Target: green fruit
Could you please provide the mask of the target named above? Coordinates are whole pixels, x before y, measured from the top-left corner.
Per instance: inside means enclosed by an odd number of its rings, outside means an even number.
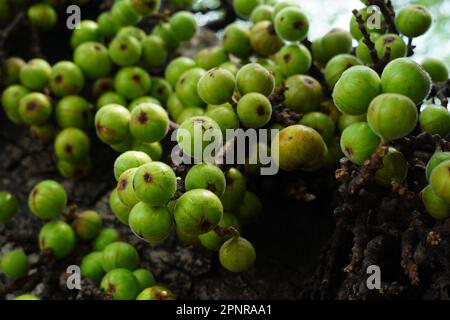
[[[108,50],[109,54],[112,61],[117,65],[122,67],[126,67],[131,66],[135,64],[140,60],[142,52],[142,47],[140,41],[134,37],[130,36],[117,36],[110,42]]]
[[[237,82],[237,88],[242,95],[255,92],[262,94],[266,96],[270,96],[273,92],[275,87],[275,81],[273,75],[265,68],[259,64],[255,63],[251,63],[246,65],[240,69],[238,73],[236,78]]]
[[[62,177],[69,179],[80,179],[87,176],[92,170],[93,165],[90,157],[87,157],[75,162],[62,160],[58,160],[57,165],[58,170]]]
[[[355,123],[347,127],[343,132],[341,138],[341,149],[345,156],[351,161],[356,164],[361,165],[372,156],[373,153],[375,152],[381,141],[379,137],[372,131],[368,124],[364,122]]]
[[[130,131],[133,136],[140,141],[150,143],[162,140],[166,135],[169,129],[169,118],[167,112],[161,106],[150,103],[144,103],[146,104],[141,104],[134,108],[131,114],[130,127]]]
[[[442,220],[447,219],[450,215],[450,205],[448,202],[441,198],[435,193],[430,185],[426,186],[421,193],[422,200],[425,207],[428,213],[434,218],[438,220]]]
[[[341,54],[346,54],[351,52],[353,48],[352,43],[352,35],[348,31],[343,29],[336,28],[331,30],[321,38],[320,43],[320,47],[324,55],[324,62],[328,61],[335,56]]]
[[[90,142],[89,138],[84,131],[76,128],[67,128],[58,133],[56,137],[54,145],[55,153],[58,158],[62,160],[74,162],[84,159],[88,155],[90,147]]]
[[[327,82],[331,89],[335,86],[337,82],[345,71],[354,66],[362,65],[362,62],[354,56],[347,54],[341,54],[332,58],[327,64],[325,68],[325,78]]]
[[[279,51],[283,45],[283,41],[279,38],[275,31],[274,25],[269,21],[261,21],[252,27],[250,31],[250,43],[253,50],[258,54],[262,56],[269,56]]]
[[[181,124],[190,119],[194,117],[201,116],[203,116],[205,113],[205,109],[198,107],[187,107],[189,108],[184,108],[180,113],[176,119],[175,119],[178,124]]]
[[[273,6],[274,7],[273,18],[275,18],[277,14],[283,10],[284,9],[289,7],[293,7],[300,8],[300,6],[297,0],[285,0],[281,1],[275,0],[266,0],[266,3]]]
[[[401,183],[406,179],[408,170],[408,164],[406,159],[402,153],[397,151],[393,148],[389,148],[388,152],[383,158],[383,167],[376,172],[375,177],[375,181],[380,185],[387,188],[392,188],[392,182]]]
[[[167,60],[169,54],[165,43],[161,37],[153,35],[150,35],[141,42],[142,46],[142,53],[143,61],[149,66],[154,68],[163,66]]]
[[[329,58],[327,55],[327,53],[323,50],[321,42],[322,38],[319,38],[312,41],[311,47],[311,51],[313,59],[319,66],[325,65],[328,62]]]
[[[141,20],[141,16],[135,10],[130,2],[132,2],[127,0],[125,1],[116,1],[112,7],[110,12],[113,23],[117,26],[123,27],[124,26],[135,25]]]
[[[124,269],[115,269],[108,272],[103,278],[101,282],[101,287],[105,293],[111,296],[113,300],[132,300],[138,295],[139,291],[139,282],[131,271]],[[115,4],[124,3],[122,2],[118,2]]]
[[[241,237],[233,237],[225,242],[220,248],[219,255],[219,259],[222,266],[226,269],[232,272],[242,272],[246,271],[252,267],[255,262],[256,258],[256,253],[254,248],[252,244],[247,240]]]
[[[99,233],[93,242],[92,246],[94,251],[103,251],[105,247],[112,243],[113,243],[120,240],[120,236],[116,229],[112,228],[105,228],[99,231]]]
[[[104,143],[111,144],[116,144],[124,141],[129,135],[129,126],[131,115],[129,111],[124,107],[119,105],[111,104],[103,107],[96,113],[95,119],[95,123],[97,135]]]
[[[58,17],[55,9],[51,6],[47,4],[42,3],[38,3],[33,5],[28,8],[27,15],[30,25],[39,29],[46,30],[52,29],[56,25]]]
[[[280,67],[282,74],[287,77],[297,74],[304,74],[311,66],[312,62],[312,58],[310,53],[307,48],[303,45],[295,44],[286,45],[277,53],[276,58],[277,63]]]
[[[388,61],[392,61],[393,60],[401,57],[405,57],[407,51],[407,47],[405,43],[399,35],[393,34],[386,34],[377,38],[375,42],[375,48],[377,52],[379,59],[383,59],[386,55],[386,51],[390,48],[390,53]]]
[[[172,229],[173,223],[172,216],[166,207],[154,207],[141,202],[134,206],[129,215],[129,224],[134,234],[140,238],[150,242],[160,242],[166,239],[169,235]]]
[[[190,234],[202,234],[212,230],[216,227],[222,218],[223,208],[221,201],[215,194],[208,190],[198,189],[188,191],[182,196],[178,200],[175,207],[174,216],[177,227]]]
[[[80,96],[68,96],[61,99],[58,103],[55,109],[55,118],[58,125],[61,129],[70,128],[87,129],[92,126],[93,118],[92,111],[93,107],[90,103]]]
[[[130,36],[135,38],[140,42],[141,42],[145,39],[147,35],[146,35],[145,31],[138,27],[134,26],[125,26],[127,27],[122,27],[118,32],[116,36],[118,37],[125,36],[125,37]]]
[[[13,300],[40,300],[37,296],[29,294],[24,294],[22,295],[18,296]]]
[[[187,71],[181,75],[176,86],[176,92],[178,97],[183,104],[187,106],[198,106],[200,107],[204,105],[204,103],[197,91],[198,82],[206,73],[205,69],[197,68],[192,68]]]
[[[52,105],[48,97],[41,93],[35,92],[33,93],[29,93],[22,98],[19,103],[19,116],[23,121],[25,123],[31,125],[41,125],[45,123],[50,117],[52,112]]]
[[[287,7],[277,13],[274,19],[274,23],[276,32],[281,38],[287,41],[301,41],[305,39],[307,35],[309,28],[309,23],[308,19],[304,13],[300,8],[294,7]]]
[[[364,66],[354,66],[344,72],[336,84],[332,94],[334,102],[341,112],[351,115],[360,115],[366,113],[370,103],[373,99],[381,93],[381,83],[380,78],[377,73],[368,67]]]
[[[52,91],[58,96],[63,97],[61,96],[76,95],[83,89],[84,85],[84,78],[83,74],[81,70],[77,65],[72,62],[68,61],[63,61],[54,65],[51,72],[50,77],[50,86]]]
[[[243,200],[246,192],[246,178],[238,169],[234,168],[230,168],[225,172],[226,184],[225,192],[223,194],[220,198],[222,202],[225,211],[229,212],[233,212],[239,207]]]
[[[175,88],[178,82],[178,81],[182,74],[190,69],[195,68],[196,66],[195,62],[191,59],[187,57],[180,57],[171,61],[167,66],[165,70],[165,79],[169,82],[171,86]]]
[[[444,200],[448,203],[450,203],[450,161],[448,160],[441,163],[434,168],[431,174],[430,179],[430,184],[432,188],[436,195]]]
[[[20,72],[21,70],[26,64],[24,60],[18,57],[11,57],[6,60],[5,65],[5,73],[2,80],[3,80],[4,84],[4,85],[9,86],[14,84],[18,84],[20,80]]]
[[[191,39],[195,35],[197,28],[197,23],[194,16],[191,12],[187,11],[180,11],[171,16],[169,22],[172,30],[179,41],[186,41]]]
[[[409,5],[399,10],[396,16],[395,23],[397,28],[400,33],[410,38],[418,37],[426,33],[429,29],[432,23],[432,17],[430,13],[426,7],[421,5]]]
[[[70,43],[73,49],[75,49],[82,44],[88,42],[100,42],[102,39],[102,35],[99,28],[98,24],[94,21],[88,20],[82,20],[74,30],[70,39]]]
[[[8,252],[3,255],[0,259],[0,271],[10,278],[15,279],[19,279],[27,276],[30,266],[28,258],[22,249],[17,249]]]
[[[30,127],[30,133],[32,137],[33,138],[37,140],[41,143],[43,144],[47,144],[52,141],[54,140],[56,130],[54,125],[50,122],[40,126],[36,126],[34,125]]]
[[[313,129],[302,125],[293,125],[280,131],[272,142],[271,148],[273,159],[282,170],[289,171],[301,170],[308,171],[314,171],[320,168],[324,161],[327,151],[326,145],[319,133]]]
[[[102,94],[97,101],[97,109],[99,109],[107,105],[113,104],[122,106],[126,106],[127,102],[121,95],[117,93],[112,91],[109,91]]]
[[[136,194],[135,189],[133,186],[133,180],[138,168],[132,168],[123,172],[120,176],[117,185],[117,190],[119,198],[123,204],[131,208],[139,202],[139,200]]]
[[[161,162],[151,162],[143,165],[138,168],[134,176],[133,185],[137,198],[141,201],[151,206],[157,206],[166,205],[174,195],[177,189],[177,181],[176,176],[171,167]]]
[[[323,97],[323,92],[322,87],[319,82],[315,79],[309,76],[305,75],[295,75],[288,78],[285,83],[286,88],[284,94],[284,105],[288,108],[296,112],[301,113],[305,113],[314,111],[318,109]]]
[[[433,82],[442,82],[446,81],[449,77],[449,72],[448,68],[446,64],[443,60],[431,58],[427,58],[422,61],[422,66],[431,77]]]
[[[236,85],[236,80],[232,73],[225,69],[220,68],[216,68],[210,70],[199,79],[197,87],[197,92],[204,102],[217,105],[225,103],[231,101]]]
[[[200,243],[206,248],[213,251],[218,251],[223,243],[232,236],[226,235],[221,237],[217,234],[215,230],[213,230],[198,236]],[[239,231],[240,231],[241,227],[240,223],[236,216],[230,213],[224,213],[218,225],[220,228],[232,227]]]
[[[142,291],[136,298],[136,300],[175,300],[175,297],[173,293],[169,290],[161,286],[153,286]]]
[[[255,24],[262,21],[269,20],[267,21],[272,21],[272,20],[274,9],[271,5],[261,4],[256,7],[252,12],[250,18],[254,25]]]
[[[137,168],[144,164],[152,161],[151,157],[149,157],[146,153],[139,151],[127,151],[119,156],[116,160],[114,164],[114,175],[117,181],[121,174],[127,170],[133,168]]]
[[[73,223],[73,227],[75,232],[80,239],[85,240],[91,240],[95,238],[98,234],[101,228],[102,220],[100,216],[96,211],[91,210],[87,210],[77,214],[75,219]]]
[[[51,73],[52,69],[50,65],[44,60],[40,59],[34,59],[29,61],[26,65],[21,68],[20,73],[20,80],[23,85],[32,90],[38,91],[43,89],[47,84],[50,78]]]
[[[243,225],[246,225],[255,222],[263,212],[263,205],[259,197],[253,192],[247,191],[244,197],[242,202],[236,212],[236,216]]]
[[[131,271],[135,270],[139,262],[139,255],[136,249],[132,245],[125,242],[118,241],[110,244],[105,247],[102,253],[102,263],[103,269],[107,272],[116,269],[121,268],[126,269]]]
[[[364,39],[360,39],[358,42],[358,46],[357,46],[355,51],[357,58],[361,60],[364,64],[368,65],[373,63],[371,52],[367,45],[365,44]],[[380,36],[380,34],[376,33],[371,33],[369,34],[371,41],[375,43],[376,41]]]
[[[12,85],[5,89],[2,94],[2,105],[7,117],[16,124],[22,123],[23,121],[20,115],[19,108],[20,102],[22,98],[29,94],[29,90],[25,87],[20,85]]]
[[[208,110],[204,115],[214,120],[218,124],[222,131],[222,135],[225,136],[227,129],[235,129],[239,128],[239,119],[233,109],[226,106],[228,104],[224,104],[216,108]]]
[[[128,106],[129,111],[132,112],[134,108],[143,103],[150,103],[160,105],[162,104],[156,98],[148,96],[143,96],[145,97],[142,97],[132,100]]]
[[[226,184],[225,176],[221,169],[214,165],[205,163],[201,163],[194,166],[190,169],[186,176],[185,181],[185,186],[187,191],[195,189],[205,189],[210,191],[214,193],[219,197],[223,194],[225,190]]]
[[[154,28],[152,32],[152,35],[160,37],[164,42],[168,51],[172,52],[177,49],[180,43],[173,31],[169,23],[161,23],[154,27]]]
[[[137,280],[138,280],[139,286],[139,292],[142,292],[144,289],[149,288],[155,285],[155,280],[153,274],[149,271],[145,269],[138,269],[133,272],[133,273]]]
[[[93,42],[89,41],[82,44],[77,47],[74,52],[74,61],[81,69],[88,78],[93,79],[98,79],[109,75],[112,69],[113,64],[112,63],[109,55],[108,50],[103,44],[97,42]]]
[[[450,114],[448,110],[444,107],[434,105],[430,105],[425,108],[420,115],[420,123],[423,131],[433,135],[437,134],[443,137],[447,137],[450,133]]]
[[[421,66],[409,58],[399,58],[389,63],[384,70],[381,77],[382,90],[386,93],[396,93],[404,95],[410,98],[416,104],[421,103],[428,95],[431,89],[431,78]]]
[[[156,12],[160,9],[161,4],[161,0],[130,0],[130,4],[132,9],[137,13],[143,16],[148,16]]]
[[[45,219],[56,218],[62,215],[67,203],[67,197],[66,193],[64,189],[58,182],[51,180],[45,180],[36,185],[31,192],[29,196],[28,204],[30,209],[33,214],[40,218]]]
[[[133,150],[137,151],[141,151],[145,153],[150,156],[150,158],[154,161],[159,161],[162,157],[163,150],[162,147],[161,143],[157,142],[151,143],[143,143],[139,141],[134,141],[132,145]]]
[[[249,57],[252,52],[252,48],[250,42],[250,33],[249,29],[244,26],[235,23],[229,25],[225,28],[222,45],[226,51],[239,58],[245,59]]]
[[[333,121],[330,117],[323,113],[319,112],[309,112],[300,120],[299,124],[315,129],[322,137],[327,144],[334,136],[335,130],[335,125]]]
[[[270,121],[272,113],[272,106],[268,98],[261,94],[257,93],[248,93],[239,100],[237,107],[237,113],[240,120],[243,125],[249,128],[260,128],[266,125]]]
[[[366,122],[367,118],[366,114],[355,116],[344,114],[342,114],[339,119],[338,123],[339,131],[342,133],[346,128],[355,123],[364,122]]]
[[[416,126],[418,119],[418,112],[414,102],[407,97],[399,94],[381,94],[373,100],[370,104],[367,115],[367,120],[370,127],[383,141],[389,141],[399,139],[406,136],[413,131]]]
[[[162,78],[156,77],[157,78],[153,78],[152,85],[150,92],[151,96],[158,100],[158,105],[166,105],[169,98],[173,93],[173,90],[171,86],[166,80]]]
[[[429,180],[434,169],[440,164],[445,161],[450,160],[450,152],[446,152],[436,151],[429,161],[426,168],[426,176],[428,180]]]
[[[263,3],[263,1],[261,0],[233,0],[233,7],[235,12],[240,18],[247,19],[249,18],[253,10],[259,5]]]
[[[384,16],[381,13],[378,7],[374,6],[368,8],[364,8],[357,10],[364,22],[364,26],[367,32],[370,33],[374,32],[379,33],[383,33],[385,26]],[[350,31],[353,37],[358,41],[363,38],[363,34],[360,30],[358,23],[355,16],[352,16],[350,23]],[[380,19],[380,23],[379,28],[376,24],[376,19]]]
[[[74,232],[70,225],[62,221],[53,221],[45,224],[41,229],[39,235],[39,246],[41,251],[50,253],[57,259],[61,259],[69,256],[75,247],[76,243],[76,237]]]
[[[199,51],[196,56],[195,59],[197,66],[206,70],[218,67],[220,65],[228,61],[228,56],[224,48],[220,47],[212,47],[210,48],[206,48]]]
[[[96,282],[98,282],[102,279],[105,274],[102,264],[102,260],[103,256],[101,252],[93,252],[83,257],[80,267],[81,273],[84,277],[88,278]]]
[[[5,191],[1,191],[0,194],[0,223],[3,223],[13,218],[13,217],[16,213],[18,209],[18,205],[17,198],[13,195],[10,193]]]
[[[97,20],[98,28],[102,35],[108,38],[111,38],[115,36],[118,31],[118,27],[114,23],[110,12],[102,12],[97,18]]]
[[[206,161],[212,160],[210,156],[214,157],[214,154],[204,154],[206,148],[208,147],[208,151],[213,151],[210,146],[219,147],[222,142],[222,134],[219,126],[213,119],[203,116],[195,116],[186,120],[182,123],[177,131],[177,141],[179,146],[183,153],[193,158]],[[202,159],[207,157],[208,159]]]
[[[109,199],[109,205],[112,211],[118,220],[124,224],[128,225],[129,216],[131,209],[131,208],[125,205],[120,199],[116,188],[111,193]]]
[[[141,97],[145,95],[150,91],[151,87],[151,78],[149,74],[143,69],[139,67],[127,67],[121,69],[116,75],[114,81],[114,86],[116,91],[124,97],[131,100]]]

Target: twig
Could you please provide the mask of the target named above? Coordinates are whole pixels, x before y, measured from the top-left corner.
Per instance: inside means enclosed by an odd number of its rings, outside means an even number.
[[[365,43],[369,50],[373,63],[376,64],[379,60],[379,58],[373,42],[370,38],[370,34],[367,32],[364,21],[361,14],[356,9],[352,11],[352,12],[356,19],[359,28],[364,37],[363,42]]]

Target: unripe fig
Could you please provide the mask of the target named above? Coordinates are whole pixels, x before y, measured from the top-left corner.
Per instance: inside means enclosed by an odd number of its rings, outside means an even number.
[[[431,174],[436,167],[440,164],[445,161],[450,160],[450,152],[448,152],[436,151],[429,161],[426,168],[426,176],[429,181]]]
[[[145,153],[140,151],[127,151],[119,156],[116,160],[114,164],[114,175],[117,181],[121,174],[127,170],[133,168],[137,168],[146,163],[152,161],[151,157]]]
[[[433,169],[430,178],[430,184],[433,190],[438,197],[440,197],[448,203],[450,203],[450,161],[448,160],[441,163]]]
[[[54,258],[58,259],[62,259],[70,255],[75,247],[76,243],[76,238],[75,233],[70,225],[62,221],[53,221],[45,224],[41,229],[39,235],[39,244],[40,250],[44,252],[51,253]]]
[[[323,62],[328,62],[332,58],[337,55],[350,53],[352,50],[352,37],[350,33],[346,30],[337,28],[331,30],[322,37],[320,41],[320,45],[325,61]]]
[[[268,98],[261,94],[257,93],[249,93],[244,96],[240,99],[236,108],[238,116],[241,122],[245,127],[252,128],[260,128],[266,125],[270,121],[272,113],[272,106]]]
[[[423,131],[433,135],[437,134],[443,137],[447,137],[450,133],[450,114],[447,108],[435,105],[428,106],[421,112],[419,120]]]
[[[416,107],[412,100],[405,96],[398,94],[381,94],[371,102],[368,110],[367,119],[370,128],[385,142],[402,138],[412,132],[416,126],[418,119],[418,112]]]
[[[408,37],[412,38],[420,36],[426,33],[429,29],[432,23],[432,17],[430,13],[426,7],[421,5],[409,5],[399,10],[396,16],[395,22],[396,26],[400,33]]]
[[[235,12],[240,18],[244,19],[248,19],[250,16],[253,10],[259,5],[263,3],[263,0],[233,0],[233,7]]]
[[[149,271],[145,269],[138,269],[133,272],[133,273],[136,278],[138,281],[140,289],[140,291],[155,285],[155,280],[153,274]]]
[[[368,33],[376,32],[377,33],[383,33],[385,26],[384,17],[381,13],[378,7],[374,6],[369,7],[371,8],[363,8],[358,11],[362,18],[364,22],[364,26]],[[363,34],[360,30],[358,23],[355,16],[352,16],[350,23],[350,31],[353,37],[358,41],[363,38]],[[377,25],[377,19],[380,19],[380,23],[381,24]]]
[[[198,67],[203,69],[208,70],[218,67],[222,64],[228,61],[228,55],[224,48],[217,46],[203,49],[198,52],[195,57],[195,61]]]
[[[161,23],[154,27],[154,28],[152,32],[152,35],[160,37],[164,42],[168,51],[172,52],[177,49],[180,43],[176,36],[171,28],[169,23]]]
[[[51,71],[50,78],[50,86],[52,91],[59,97],[78,94],[83,88],[85,83],[84,76],[81,69],[75,63],[68,61],[61,61],[54,65]]]
[[[131,208],[124,204],[120,199],[116,188],[111,193],[109,199],[109,205],[111,209],[111,210],[119,221],[123,223],[128,225],[129,216],[131,209]]]
[[[250,43],[250,32],[248,28],[244,26],[237,24],[230,24],[225,28],[224,33],[223,42],[222,44],[225,50],[230,53],[239,58],[243,59],[248,58],[251,54],[253,50]]]
[[[98,25],[95,21],[87,20],[82,20],[77,26],[74,30],[70,39],[70,43],[73,49],[75,49],[79,46],[85,43],[90,42],[99,42],[103,39],[99,29]]]
[[[119,70],[114,79],[114,86],[116,91],[121,95],[126,98],[131,100],[146,95],[150,91],[152,82],[151,83],[151,78],[147,71],[139,67],[126,67]]]
[[[381,77],[381,82],[383,93],[396,93],[404,95],[410,98],[416,104],[421,103],[428,95],[431,89],[431,78],[421,66],[409,58],[399,58],[389,63],[384,70]]]
[[[257,63],[252,63],[246,65],[240,69],[237,75],[237,88],[242,95],[255,92],[262,94],[266,96],[270,96],[273,92],[275,85],[274,78],[270,72],[264,67]]]
[[[136,300],[175,300],[175,297],[173,293],[169,290],[168,289],[158,285],[159,286],[155,286],[148,288],[147,288],[140,293],[136,298]]]
[[[109,55],[108,50],[104,45],[99,42],[85,42],[77,47],[74,52],[74,61],[81,69],[86,76],[91,79],[98,79],[107,76],[111,71],[113,65],[110,59]]]
[[[45,95],[41,93],[35,92],[33,93],[29,93],[23,97],[20,101],[19,106],[19,116],[23,121],[25,123],[31,125],[41,125],[45,123],[50,117],[52,113],[52,105],[49,98]]]
[[[336,84],[333,91],[333,99],[335,104],[343,113],[353,115],[360,115],[366,113],[370,103],[373,99],[381,93],[381,83],[380,78],[377,73],[368,67],[364,66],[354,66],[344,72]]]
[[[83,276],[92,280],[98,282],[102,279],[105,274],[102,264],[102,252],[93,252],[83,257],[81,262],[80,269]]]
[[[213,230],[218,224],[222,218],[223,212],[223,207],[221,201],[215,194],[210,191],[201,189],[196,189],[187,192],[182,196],[177,201],[174,213],[175,220],[177,227],[182,229],[185,232],[191,234],[202,234]]]
[[[327,64],[325,70],[325,78],[330,88],[334,88],[335,85],[345,71],[354,66],[358,65],[362,65],[362,62],[354,56],[347,54],[340,54],[331,59]]]
[[[401,183],[405,180],[407,175],[408,169],[408,164],[406,159],[402,153],[398,151],[393,148],[389,148],[388,152],[383,158],[383,167],[375,173],[375,181],[382,186],[386,188],[392,188],[392,182]]]
[[[326,145],[319,133],[313,129],[302,125],[292,125],[280,131],[272,142],[271,150],[273,159],[282,170],[289,171],[301,170],[306,171],[315,171],[321,167],[325,158],[327,151]],[[278,153],[274,151],[278,149]]]
[[[210,191],[214,193],[220,197],[224,193],[226,186],[226,181],[225,176],[221,169],[212,164],[202,163],[194,166],[189,170],[186,176],[185,181],[185,186],[187,191],[195,189],[205,189]]]
[[[187,71],[181,75],[176,86],[176,93],[181,102],[186,106],[196,106],[201,107],[205,104],[198,94],[197,89],[198,83],[201,78],[206,74],[206,70],[199,68],[192,68]]]
[[[12,85],[5,89],[2,94],[2,99],[1,101],[5,112],[7,117],[16,124],[24,123],[20,115],[19,108],[21,99],[27,95],[31,92],[25,87],[20,85]]]
[[[54,145],[55,151],[57,157],[62,160],[74,162],[79,161],[87,157],[90,147],[90,142],[89,138],[86,133],[79,129],[75,128],[68,128],[61,131],[56,137]]]
[[[166,239],[169,235],[172,229],[173,224],[172,215],[165,206],[155,207],[141,202],[134,206],[129,215],[129,224],[133,233],[140,238],[150,242],[160,242]]]
[[[279,51],[283,45],[283,43],[276,33],[274,25],[269,21],[262,21],[253,26],[250,31],[250,42],[252,47],[254,51],[260,55],[265,56],[269,56]]]
[[[130,244],[125,242],[118,241],[110,244],[105,247],[103,251],[102,262],[103,267],[106,272],[119,268],[123,268],[131,271],[135,270],[139,262],[139,255],[136,249]]]
[[[151,35],[147,37],[142,41],[142,57],[144,62],[150,67],[155,68],[163,66],[167,60],[169,54],[168,50],[164,41],[161,37],[155,35]]]
[[[288,77],[295,74],[303,74],[307,72],[311,66],[312,62],[312,58],[310,53],[308,49],[303,45],[294,44],[285,45],[277,54],[276,57],[277,64],[280,66],[280,69],[284,76]]]
[[[93,242],[93,250],[98,252],[99,251],[103,251],[106,246],[112,243],[120,240],[120,236],[116,229],[112,228],[105,228],[99,231],[99,233]]]
[[[28,258],[22,249],[16,249],[5,253],[1,256],[0,261],[0,271],[8,277],[14,279],[19,279],[25,277],[28,273],[30,266]]]
[[[427,58],[422,61],[422,66],[431,77],[433,82],[442,82],[446,81],[449,77],[449,71],[447,66],[443,60],[431,58]]]
[[[226,269],[232,272],[242,272],[246,271],[252,267],[255,262],[256,258],[255,250],[252,244],[247,240],[241,237],[233,237],[225,242],[221,247],[219,253],[219,257],[221,265]]]
[[[126,269],[119,268],[110,271],[104,276],[101,282],[101,287],[107,294],[111,295],[113,300],[134,300],[139,292],[139,284],[136,278],[132,272]],[[119,1],[121,2],[116,2],[116,4],[125,3],[128,1]]]
[[[450,215],[450,204],[435,193],[430,185],[426,186],[421,194],[422,200],[425,207],[427,211],[432,217],[436,219],[441,220],[447,219]]]
[[[133,179],[133,187],[136,195],[139,200],[151,206],[162,206],[167,204],[174,195],[177,189],[177,179],[175,174],[171,167],[164,163],[160,162],[150,162],[145,164],[144,164],[137,169]]]
[[[385,34],[377,38],[375,42],[375,48],[377,52],[379,59],[383,59],[389,47],[390,53],[388,61],[391,61],[398,58],[405,57],[407,51],[407,47],[405,43],[399,35],[393,34]]]
[[[91,210],[87,210],[77,214],[73,223],[73,227],[75,232],[80,239],[85,240],[91,240],[95,238],[98,234],[101,228],[102,220],[100,216],[96,211]]]
[[[29,207],[33,214],[43,219],[47,219],[54,218],[58,217],[62,215],[66,205],[67,201],[67,197],[66,193],[64,189],[58,182],[51,180],[45,180],[36,185],[31,192],[29,196],[28,203]]]
[[[138,168],[132,168],[125,171],[120,175],[117,186],[117,190],[119,198],[122,202],[122,203],[131,208],[139,202],[139,200],[136,194],[135,189],[133,185],[133,180]]]
[[[197,23],[194,14],[188,11],[180,11],[171,16],[169,22],[170,26],[178,40],[183,41],[187,41],[193,38],[197,30]]]
[[[182,74],[188,70],[196,67],[195,61],[187,57],[178,57],[170,62],[167,66],[165,70],[165,79],[170,83],[173,88],[175,88],[178,81]]]
[[[61,129],[70,128],[87,129],[92,126],[93,120],[93,112],[92,114],[93,107],[88,101],[83,98],[79,96],[68,96],[61,99],[58,103],[55,109],[55,118],[58,125]]]
[[[278,12],[274,18],[274,22],[276,33],[283,39],[287,41],[301,41],[305,39],[309,30],[309,23],[308,19],[304,13],[300,8],[296,7],[287,7]]]
[[[334,136],[335,129],[335,125],[333,121],[330,117],[323,113],[319,112],[311,112],[304,115],[304,117],[300,120],[299,124],[315,129],[322,137],[327,144]]]
[[[97,135],[104,143],[111,144],[116,144],[122,142],[128,138],[129,134],[129,124],[131,116],[129,111],[124,107],[119,105],[111,104],[101,108],[96,114],[95,119],[95,123]]]
[[[305,75],[295,75],[288,78],[285,83],[286,89],[284,93],[284,105],[288,108],[296,112],[301,113],[305,113],[314,111],[318,109],[320,104],[322,100],[323,94],[322,87],[319,82],[315,79],[309,76]]]
[[[139,104],[131,113],[130,126],[130,131],[134,138],[147,143],[157,142],[163,139],[166,135],[169,129],[169,118],[167,112],[161,106],[150,103]]]
[[[205,102],[209,104],[219,105],[225,103],[230,102],[234,93],[236,85],[236,81],[234,75],[229,71],[225,69],[221,68],[216,68],[210,70],[204,75],[200,79],[197,86],[197,90],[199,95],[203,100]]]
[[[346,128],[343,132],[341,138],[341,150],[349,160],[356,164],[361,165],[367,160],[368,160],[375,151],[379,145],[381,141],[379,137],[374,133],[366,122],[361,122],[359,123],[355,123]]]
[[[362,122],[366,122],[367,118],[366,114],[358,115],[359,116],[354,116],[346,114],[342,114],[339,119],[338,122],[339,131],[342,133],[347,127],[355,123]]]
[[[121,35],[121,36],[117,35],[109,44],[108,52],[111,59],[115,64],[122,67],[126,67],[134,65],[140,60],[142,53],[142,46],[140,41],[134,37]]]

